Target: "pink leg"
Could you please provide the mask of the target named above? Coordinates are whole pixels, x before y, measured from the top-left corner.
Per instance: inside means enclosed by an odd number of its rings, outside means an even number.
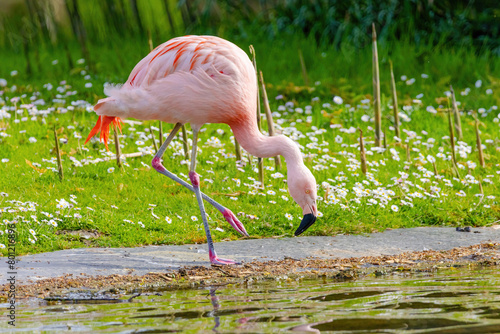
[[[181,179],[177,176],[169,171],[163,166],[161,162],[161,158],[165,151],[168,145],[174,137],[182,125],[178,122],[155,156],[152,161],[152,165],[155,170],[164,175],[168,177],[190,190],[195,192],[193,186]],[[245,236],[249,236],[245,228],[232,211],[226,208],[202,192],[202,198],[216,208],[222,213],[224,217],[235,230],[239,233]]]
[[[215,251],[212,239],[210,230],[207,219],[202,196],[199,186],[200,183],[199,176],[195,171],[196,161],[196,155],[198,132],[199,129],[193,128],[193,140],[191,162],[191,166],[189,174],[189,177],[193,187],[198,203],[206,234],[209,251],[210,262],[217,265],[238,264],[235,261],[227,259],[218,258]]]

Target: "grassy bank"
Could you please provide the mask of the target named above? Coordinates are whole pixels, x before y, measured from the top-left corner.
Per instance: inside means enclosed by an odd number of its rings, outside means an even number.
[[[273,43],[255,42],[260,68],[264,71],[271,105],[279,132],[289,135],[299,143],[319,186],[319,210],[322,216],[307,233],[311,235],[332,235],[338,233],[358,233],[397,227],[491,225],[499,220],[500,148],[499,134],[500,60],[484,52],[479,55],[467,49],[452,50],[429,47],[416,48],[405,42],[379,46],[381,63],[383,127],[387,137],[387,150],[378,153],[373,144],[371,93],[371,50],[344,47],[340,50],[317,47],[314,41],[297,38]],[[98,142],[82,145],[97,118],[91,107],[103,94],[103,83],[123,83],[131,69],[148,51],[147,41],[132,40],[108,45],[95,45],[90,48],[95,68],[92,72],[76,52],[71,51],[72,69],[64,50],[46,50],[31,58],[35,75],[29,79],[24,72],[26,63],[21,55],[7,52],[1,54],[0,87],[0,210],[3,223],[17,222],[18,255],[85,246],[108,247],[205,242],[204,232],[194,196],[149,167],[154,149],[150,129],[158,141],[158,122],[126,124],[120,137],[123,153],[144,152],[146,156],[128,159],[121,170],[114,160],[98,160],[112,155]],[[286,166],[280,171],[274,170],[274,159],[266,159],[265,190],[257,187],[256,159],[245,154],[243,162],[237,163],[228,125],[205,125],[201,135],[198,171],[202,178],[202,190],[239,215],[252,237],[291,236],[300,221],[300,210],[286,191]],[[452,166],[447,117],[449,83],[454,86],[461,107],[464,137],[456,146],[458,175]],[[394,62],[401,114],[401,144],[394,136],[389,84],[388,59]],[[182,143],[178,137],[165,154],[165,166],[183,178],[189,173]],[[217,210],[206,206],[215,241],[238,238]],[[469,110],[479,112],[481,136],[486,160],[486,167],[479,166],[473,117]],[[359,167],[358,126],[365,135],[369,175],[364,176]],[[65,178],[60,181],[57,169],[53,131],[55,127],[60,140]],[[298,58],[298,48],[303,52],[311,87],[305,87]],[[0,247],[8,244],[5,228],[0,238]],[[244,50],[248,50],[248,40],[236,40]],[[164,123],[164,131],[168,132],[172,126]],[[407,162],[406,143],[410,148]]]

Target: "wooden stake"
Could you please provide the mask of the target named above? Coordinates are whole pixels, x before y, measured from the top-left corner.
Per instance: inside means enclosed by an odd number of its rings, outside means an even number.
[[[118,134],[118,130],[116,125],[114,125],[114,139],[115,143],[116,159],[117,164],[118,168],[122,168],[121,155],[121,151],[119,139]]]
[[[379,67],[377,45],[377,36],[374,23],[372,23],[372,52],[373,56],[372,60],[373,74],[373,100],[375,116],[375,145],[379,147],[381,146],[381,112],[380,89],[380,84]]]
[[[145,153],[141,152],[137,152],[133,153],[123,154],[120,155],[120,159],[123,158],[129,158],[140,157],[145,155]],[[107,161],[109,161],[113,159],[118,159],[117,155],[113,156],[101,158],[100,159],[102,162]]]
[[[452,112],[450,108],[448,108],[448,119],[450,136],[450,140],[452,155],[452,163],[455,173],[460,179],[460,175],[458,170],[455,152],[455,141],[454,136],[453,125],[451,117],[451,112]],[[450,100],[448,98],[448,106],[449,104]]]
[[[259,88],[257,85],[257,112],[256,116],[258,128],[259,132],[261,132],[261,114],[260,97]],[[258,157],[258,163],[257,165],[258,169],[259,181],[261,184],[262,189],[264,186],[264,178],[263,159],[260,157]],[[258,83],[258,75],[256,61],[256,55],[255,50],[251,44],[250,47],[250,51],[252,55],[252,61],[254,66],[256,78]]]
[[[367,171],[366,155],[363,138],[363,133],[361,129],[359,127],[358,129],[360,133],[360,153],[361,169],[364,175],[366,175]]]
[[[260,185],[260,186],[263,190],[264,186],[264,175],[263,162],[263,158],[259,157],[258,158],[258,174]]]
[[[457,105],[454,91],[452,85],[450,85],[450,89],[452,97],[452,103],[454,119],[454,124],[456,135],[457,139],[461,141],[463,137],[462,133],[461,120]]]
[[[160,147],[163,143],[163,136],[162,121],[159,121],[159,141]]]
[[[62,163],[61,154],[59,146],[59,142],[55,126],[54,127],[54,131],[53,129],[55,141],[56,156],[57,158],[58,170],[61,182],[64,178],[64,176]]]
[[[391,89],[392,95],[393,109],[394,121],[395,133],[398,138],[402,138],[400,137],[399,118],[399,113],[398,108],[397,93],[396,88],[395,79],[393,71],[393,65],[391,60],[389,60],[391,76]]]
[[[183,142],[184,154],[185,160],[189,160],[190,157],[188,156],[190,155],[189,150],[187,138],[187,133],[185,125],[183,123],[182,128],[182,134]]]
[[[158,148],[153,131],[151,124],[149,128],[150,130],[151,137],[155,150],[156,154],[158,152]]]
[[[252,157],[248,152],[247,157],[247,158],[249,162],[250,168],[253,169],[253,166]]]
[[[330,188],[328,185],[325,190],[325,192],[323,198],[326,203],[328,198],[328,197],[330,193]]]
[[[456,168],[456,163],[455,146],[454,133],[453,129],[453,125],[451,117],[451,111],[449,108],[448,113],[448,120],[449,126],[450,140],[452,155],[453,163],[455,166]]]
[[[476,138],[476,142],[478,150],[479,160],[481,167],[485,167],[484,155],[483,154],[481,139],[479,131],[479,122],[477,117],[477,113],[474,113],[475,125]]]
[[[307,73],[307,71],[303,56],[301,49],[298,50],[300,63],[301,64],[302,72],[304,83],[308,88],[309,86],[309,79]]]
[[[150,29],[147,30],[148,39],[149,51],[151,52],[153,49],[153,45],[151,33]]]
[[[269,136],[275,136],[275,131],[274,124],[271,111],[270,108],[264,81],[262,71],[259,71],[259,78],[261,85],[263,102],[265,111],[268,125]],[[279,170],[281,167],[281,161],[280,156],[276,156],[274,157],[276,169]]]
[[[259,88],[257,85],[257,116],[256,114],[257,123],[259,131],[261,131],[261,114],[260,99],[260,95]],[[254,67],[257,80],[258,83],[258,75],[256,61],[256,56],[255,51],[252,44],[251,46],[250,44],[250,51],[252,55],[252,60]]]
[[[386,151],[387,149],[387,143],[386,134],[386,130],[384,129],[383,133],[382,131],[383,139],[383,146]]]
[[[241,148],[237,140],[235,139],[237,138],[234,138],[235,150],[236,160],[238,161],[242,159]]]
[[[432,162],[434,170],[434,173],[437,177],[438,173],[436,163],[435,161]]]

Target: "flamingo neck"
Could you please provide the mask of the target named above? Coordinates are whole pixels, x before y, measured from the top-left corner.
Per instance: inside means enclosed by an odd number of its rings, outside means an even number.
[[[284,157],[288,167],[303,165],[302,155],[298,146],[289,138],[283,135],[273,136],[265,136],[258,130],[256,125],[248,126],[250,124],[246,123],[245,125],[231,125],[234,134],[236,139],[243,148],[251,154],[258,157],[265,158],[281,155]]]

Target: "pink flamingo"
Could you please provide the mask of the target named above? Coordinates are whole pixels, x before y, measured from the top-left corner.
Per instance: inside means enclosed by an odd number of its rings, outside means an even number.
[[[255,70],[246,53],[234,44],[221,38],[210,36],[185,36],[172,39],[157,47],[136,65],[125,84],[120,87],[105,88],[105,92],[109,97],[99,100],[94,109],[99,116],[97,123],[90,133],[86,141],[99,132],[101,140],[107,145],[110,123],[120,126],[121,118],[128,117],[144,120],[158,120],[176,124],[152,161],[152,165],[158,172],[167,176],[195,193],[202,217],[207,239],[211,264],[235,264],[235,261],[218,258],[215,251],[205,213],[203,199],[218,209],[235,230],[243,235],[249,236],[243,225],[232,212],[201,192],[199,175],[195,172],[198,134],[201,127],[206,123],[225,123],[229,125],[241,146],[251,154],[262,158],[283,155],[287,164],[289,193],[302,209],[304,217],[294,235],[299,235],[314,223],[317,215],[315,178],[304,164],[300,150],[292,140],[282,135],[270,137],[262,135],[258,129],[256,120],[257,86]],[[162,157],[167,147],[184,123],[190,123],[193,134],[193,143],[189,176],[192,186],[167,170],[162,164]]]

